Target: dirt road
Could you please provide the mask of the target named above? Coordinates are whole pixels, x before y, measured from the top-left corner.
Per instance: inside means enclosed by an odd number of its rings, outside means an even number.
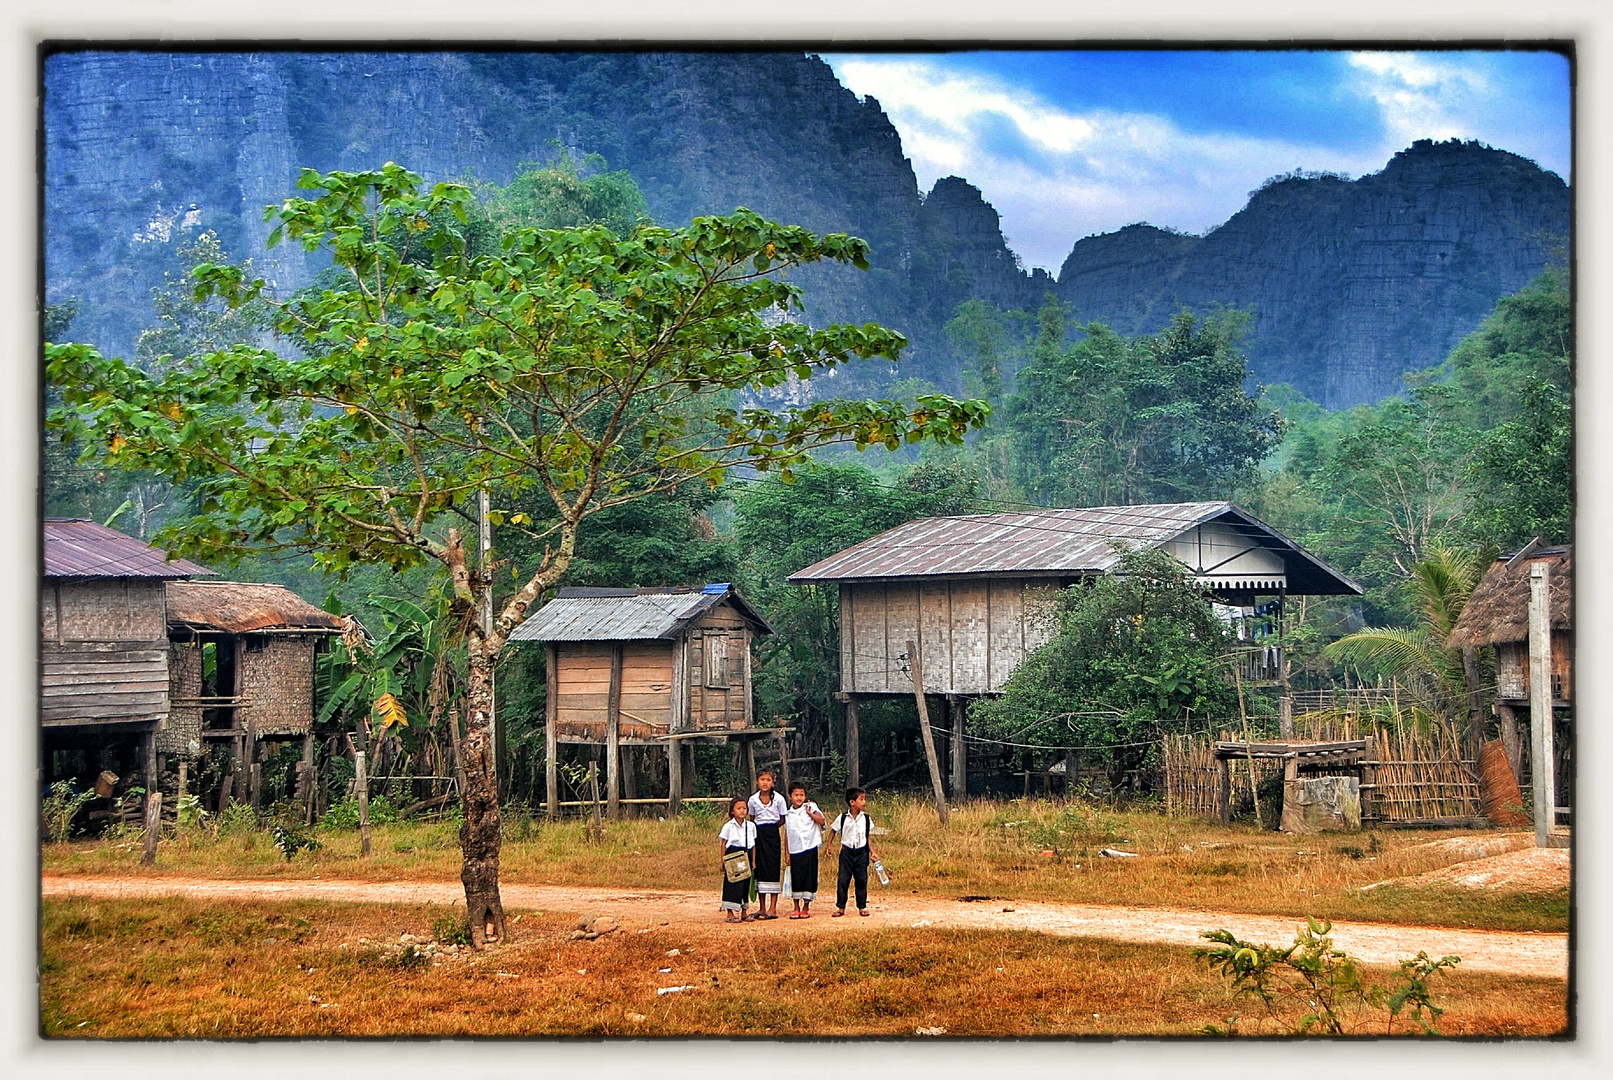
[[[1032,902],[995,899],[970,901],[893,893],[876,889],[870,896],[871,918],[831,918],[833,897],[817,902],[811,920],[779,920],[742,928],[753,933],[864,932],[890,926],[1019,930],[1136,942],[1196,946],[1203,930],[1225,928],[1246,940],[1276,944],[1291,943],[1300,918],[1175,909]],[[1367,964],[1393,965],[1424,950],[1435,956],[1459,954],[1462,969],[1562,979],[1568,975],[1568,935],[1449,929],[1365,923],[1340,923],[1333,928],[1335,944]],[[464,902],[458,881],[266,881],[152,877],[47,877],[42,880],[43,896],[141,897],[163,895],[236,898],[264,901],[301,899],[410,904]],[[506,910],[611,915],[628,928],[669,923],[712,923],[720,920],[715,895],[702,892],[629,890],[502,884],[501,891]]]

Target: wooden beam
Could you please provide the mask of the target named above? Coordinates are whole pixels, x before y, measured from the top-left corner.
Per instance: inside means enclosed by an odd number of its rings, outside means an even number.
[[[546,643],[546,700],[545,723],[545,800],[547,813],[551,819],[558,817],[558,733],[557,729],[558,707],[558,647],[554,642]]]
[[[606,729],[606,760],[607,816],[613,821],[620,819],[620,707],[622,683],[623,647],[620,642],[614,642],[611,654],[611,670],[607,706]]]
[[[924,688],[922,655],[916,640],[908,639],[906,643],[925,753],[936,802],[938,817],[943,826],[949,825],[949,814],[933,735],[930,724]]]
[[[967,777],[965,728],[966,718],[966,699],[952,695],[948,700],[948,707],[952,724],[951,764],[952,768],[952,795],[954,802],[967,798]]]
[[[860,786],[860,738],[858,704],[856,696],[847,694],[845,698],[846,710],[846,761],[849,784],[854,787]]]
[[[1554,728],[1551,688],[1550,572],[1547,563],[1535,562],[1530,565],[1529,638],[1531,738],[1531,798],[1533,804],[1537,847],[1547,847],[1555,821]]]

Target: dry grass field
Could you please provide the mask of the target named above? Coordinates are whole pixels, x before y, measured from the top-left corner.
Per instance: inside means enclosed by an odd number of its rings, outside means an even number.
[[[381,947],[407,933],[428,938],[444,907],[306,902],[271,905],[184,899],[102,900],[67,898],[44,904],[41,1009],[46,1037],[229,1038],[284,1036],[614,1035],[635,1036],[735,1035],[771,1037],[843,1035],[1185,1036],[1242,1012],[1244,1033],[1274,1032],[1185,949],[1020,933],[889,928],[840,935],[821,925],[782,937],[760,926],[660,926],[652,912],[595,941],[570,941],[570,914],[523,912],[514,943],[477,956],[464,949],[410,962]],[[1566,988],[1559,980],[1500,977],[1456,971],[1433,983],[1444,1036],[1551,1035],[1566,1025]],[[1345,1011],[1349,1033],[1376,1036],[1388,1031],[1384,1012]]]

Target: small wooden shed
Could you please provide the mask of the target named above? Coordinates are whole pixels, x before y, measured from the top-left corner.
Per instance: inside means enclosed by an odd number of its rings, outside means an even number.
[[[1026,511],[920,519],[892,529],[796,572],[788,580],[798,585],[837,585],[840,596],[841,698],[847,702],[847,764],[853,784],[858,782],[857,698],[915,694],[908,640],[917,644],[925,694],[944,695],[952,716],[952,778],[955,794],[967,788],[962,752],[963,704],[968,698],[999,692],[1023,660],[1053,635],[1058,592],[1078,581],[1103,574],[1119,563],[1119,548],[1164,549],[1182,562],[1210,596],[1228,605],[1250,606],[1261,597],[1275,598],[1278,612],[1287,594],[1360,595],[1361,587],[1232,503],[1219,501]]]
[[[1531,566],[1542,564],[1549,568],[1551,697],[1554,713],[1571,707],[1573,679],[1573,563],[1571,546],[1550,546],[1538,538],[1517,552],[1499,556],[1476,586],[1447,640],[1447,648],[1465,651],[1490,646],[1494,649],[1496,685],[1495,698],[1502,742],[1515,776],[1522,776],[1522,749],[1518,732],[1518,712],[1530,710],[1529,614]],[[1555,741],[1560,755],[1568,752],[1569,739]],[[1559,762],[1559,772],[1567,776],[1566,762]]]
[[[83,518],[45,520],[43,532],[44,571],[41,593],[41,717],[44,780],[91,776],[106,768],[127,779],[139,772],[149,785],[155,773],[156,740],[171,711],[166,589],[169,582],[214,572],[189,560],[171,559],[163,550]]]
[[[171,645],[171,720],[159,737],[159,752],[195,757],[207,741],[228,741],[236,764],[245,771],[246,795],[256,808],[259,795],[256,770],[262,742],[303,738],[305,759],[311,760],[316,656],[348,625],[345,619],[317,608],[281,585],[268,583],[174,581],[167,584],[167,630]]]
[[[616,589],[571,587],[558,590],[556,597],[516,628],[509,640],[546,643],[546,772],[549,813],[558,813],[557,761],[559,744],[588,744],[606,747],[607,796],[613,816],[620,804],[620,751],[623,746],[664,746],[669,757],[669,807],[675,811],[682,794],[686,747],[696,740],[714,741],[776,735],[776,729],[755,729],[753,713],[750,646],[753,638],[774,632],[764,618],[730,584],[720,583],[697,588]]]

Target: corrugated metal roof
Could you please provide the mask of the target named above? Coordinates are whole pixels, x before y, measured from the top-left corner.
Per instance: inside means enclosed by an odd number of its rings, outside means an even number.
[[[170,628],[240,634],[274,630],[303,630],[311,632],[340,633],[346,626],[345,619],[319,609],[282,585],[265,583],[170,581],[167,585],[167,618]]]
[[[1116,542],[1138,548],[1155,548],[1199,524],[1219,520],[1247,535],[1251,541],[1282,554],[1289,578],[1289,591],[1314,595],[1359,594],[1361,588],[1230,502],[1217,501],[1082,508],[1063,508],[921,519],[899,526],[800,570],[788,579],[791,583],[992,575],[1011,576],[1096,575],[1117,564]]]
[[[559,590],[555,598],[517,627],[510,636],[511,641],[604,641],[669,639],[676,636],[688,625],[710,609],[727,600],[762,633],[772,633],[772,628],[737,591],[724,584],[692,589],[635,589],[567,588]]]
[[[81,519],[59,519],[44,521],[44,570],[46,578],[158,578],[173,579],[215,574],[207,568],[184,559],[169,559],[163,550],[98,523]]]

